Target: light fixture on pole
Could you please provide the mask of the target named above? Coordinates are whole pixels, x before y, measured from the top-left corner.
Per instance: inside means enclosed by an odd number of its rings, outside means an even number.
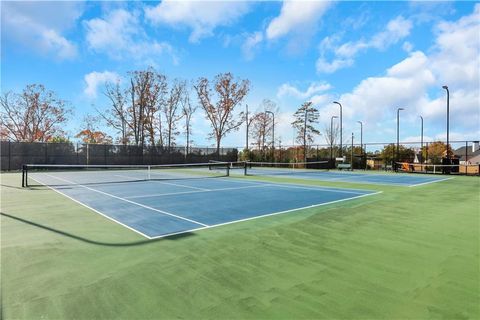
[[[248,107],[248,103],[246,106],[246,150],[248,154],[249,144],[249,117],[248,119],[249,114]]]
[[[446,142],[446,157],[449,158],[450,158],[449,149],[449,90],[448,86],[445,85],[441,87],[446,90],[447,94],[447,122],[446,137],[447,141]]]
[[[421,159],[421,163],[425,162],[424,161],[423,156],[423,141],[424,133],[424,129],[423,125],[424,121],[423,117],[421,115],[419,116],[421,120],[421,153],[420,151]]]
[[[360,143],[362,155],[363,157],[363,125],[362,121],[358,121],[356,122],[360,124]]]
[[[363,161],[364,150],[363,149],[363,123],[362,121],[358,121],[356,122],[360,124],[360,139],[361,155],[361,161]]]
[[[340,154],[341,158],[343,156],[342,143],[342,138],[343,124],[342,111],[342,107],[341,103],[337,102],[338,101],[333,101],[333,103],[339,105],[340,109]]]
[[[404,108],[397,108],[397,144],[396,153],[396,157],[395,161],[398,162],[399,160],[399,115],[400,111],[405,110]],[[396,162],[394,168],[396,169]]]
[[[333,159],[333,127],[333,120],[334,118],[338,118],[338,116],[331,116],[331,120],[330,135],[330,161],[334,160]]]

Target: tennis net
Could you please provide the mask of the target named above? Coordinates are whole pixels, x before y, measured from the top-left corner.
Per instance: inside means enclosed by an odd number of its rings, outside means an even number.
[[[23,166],[22,171],[22,187],[29,187],[43,185],[51,186],[82,185],[133,182],[155,180],[169,180],[188,179],[209,178],[224,177],[229,176],[230,166],[228,162],[219,162],[217,163],[173,164],[161,165],[58,165],[28,164]]]
[[[454,164],[452,165],[434,164],[406,163],[407,162],[397,162],[396,164],[397,170],[401,172],[416,173],[441,174],[454,174],[475,175],[479,175],[480,171],[480,165],[476,164]]]
[[[245,175],[297,175],[317,173],[319,172],[328,171],[329,167],[329,161],[298,162],[292,163],[270,162],[249,162],[251,161],[245,163]]]

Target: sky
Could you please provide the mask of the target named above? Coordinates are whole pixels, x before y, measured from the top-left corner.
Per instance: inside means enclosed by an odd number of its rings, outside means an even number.
[[[260,105],[265,98],[276,102],[276,135],[283,145],[293,143],[292,115],[303,102],[311,100],[320,113],[319,129],[324,135],[332,116],[338,116],[340,108],[331,101],[339,101],[343,106],[343,129],[344,143],[349,143],[352,132],[357,143],[360,135],[360,120],[363,124],[363,142],[396,142],[396,110],[400,106],[400,141],[420,141],[420,114],[424,119],[424,140],[446,139],[446,93],[441,86],[448,85],[450,92],[450,140],[480,140],[480,2],[418,1],[387,2],[267,1],[263,2],[213,1],[84,2],[76,1],[1,1],[1,88],[2,94],[9,91],[20,92],[26,85],[36,83],[43,84],[73,106],[74,115],[65,128],[71,138],[80,130],[83,116],[108,108],[108,102],[103,94],[106,82],[128,81],[127,72],[153,67],[171,79],[195,80],[201,77],[213,78],[218,73],[231,72],[239,79],[248,79],[251,83],[250,92],[237,111],[242,111],[247,103],[251,111],[261,111]],[[193,121],[193,140],[195,145],[210,146],[215,143],[207,138],[210,128],[202,110],[198,109]],[[243,146],[245,142],[245,126],[223,139],[222,146]],[[325,143],[324,136],[319,135],[314,142]],[[182,144],[185,138],[180,135],[176,144]]]

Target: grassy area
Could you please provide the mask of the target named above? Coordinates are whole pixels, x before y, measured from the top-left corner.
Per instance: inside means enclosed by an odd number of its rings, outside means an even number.
[[[480,181],[478,177],[464,177],[413,188],[307,181],[296,181],[310,184],[382,190],[378,195],[202,231],[185,236],[149,241],[48,189],[27,190],[20,188],[20,176],[16,174],[1,174],[1,242],[2,314],[5,319],[76,319],[215,318],[286,318],[369,318],[416,318],[480,319],[480,281],[479,251],[480,237]]]

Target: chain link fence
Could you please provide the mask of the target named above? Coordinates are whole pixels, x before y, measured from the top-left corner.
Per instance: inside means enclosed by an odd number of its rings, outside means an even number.
[[[208,147],[189,147],[188,153],[185,147],[174,146],[169,149],[156,146],[113,145],[103,144],[65,143],[14,142],[9,141],[0,141],[0,163],[2,171],[16,170],[20,170],[23,164],[68,164],[91,165],[136,165],[143,164],[147,165],[162,164],[185,163],[195,163],[208,162],[209,160],[230,161],[237,161],[238,151],[236,148],[221,148],[217,156],[216,148]]]

